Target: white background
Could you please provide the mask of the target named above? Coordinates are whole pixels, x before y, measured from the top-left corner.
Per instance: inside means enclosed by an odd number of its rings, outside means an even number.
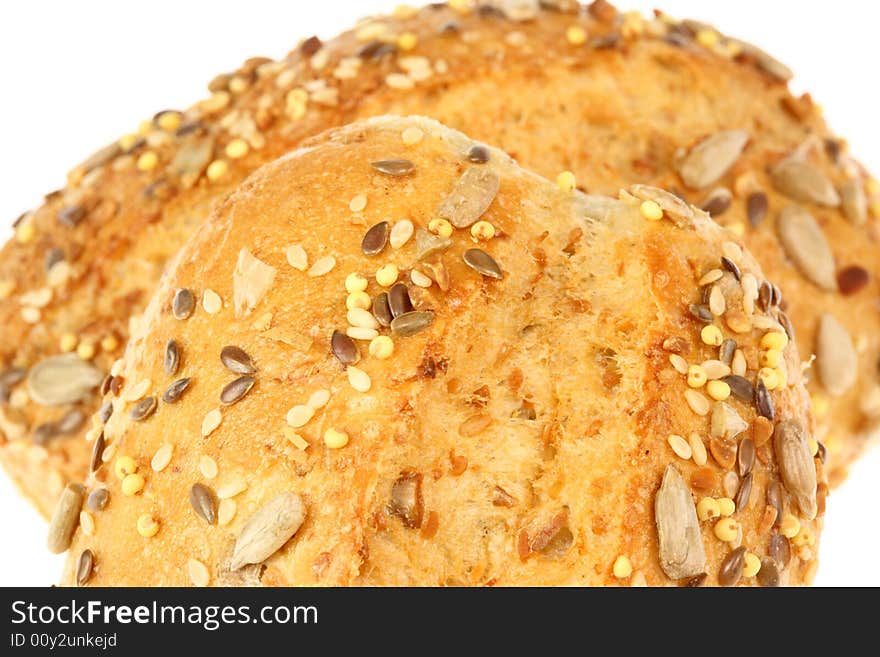
[[[0,226],[10,224],[20,213],[39,204],[42,194],[63,185],[67,170],[101,146],[136,128],[138,121],[166,108],[184,108],[205,94],[207,82],[218,73],[234,69],[249,56],[283,57],[303,37],[316,34],[327,39],[367,14],[391,11],[399,0],[317,1],[215,0],[211,3],[159,0],[27,2],[0,1]],[[858,0],[805,0],[796,3],[782,0],[741,0],[734,2],[695,0],[656,0],[672,16],[698,18],[763,47],[796,70],[795,89],[809,90],[823,106],[831,127],[850,140],[853,152],[875,172],[880,172],[880,131],[878,127],[878,87],[875,74],[880,52],[876,30],[880,4]],[[880,585],[880,560],[875,557],[880,534],[875,505],[880,498],[880,449],[876,449],[853,467],[849,480],[829,498],[817,585]],[[3,529],[0,538],[0,585],[49,585],[57,579],[62,561],[45,551],[45,523],[0,475],[0,505]],[[620,0],[619,7],[651,11],[655,1]],[[5,228],[0,231],[0,242],[12,234]]]

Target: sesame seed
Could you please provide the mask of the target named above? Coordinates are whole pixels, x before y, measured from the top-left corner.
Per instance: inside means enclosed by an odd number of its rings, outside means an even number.
[[[88,536],[93,536],[95,532],[95,520],[91,513],[87,511],[81,511],[79,515],[79,525],[84,534]]]
[[[231,499],[223,499],[218,503],[217,518],[218,525],[224,526],[228,525],[235,517],[237,510],[237,503]]]
[[[221,298],[217,293],[210,289],[206,289],[203,294],[202,304],[204,309],[208,314],[213,315],[219,312],[222,308],[222,302]]]
[[[379,329],[379,324],[375,317],[368,311],[362,308],[353,308],[347,311],[347,320],[351,326],[373,329]]]
[[[214,479],[218,473],[218,466],[215,460],[209,456],[204,455],[199,458],[198,468],[202,475],[207,479]]]
[[[332,255],[328,255],[321,258],[314,262],[312,266],[308,270],[307,274],[311,277],[320,277],[330,272],[336,266],[336,259]]]
[[[314,409],[319,409],[324,407],[329,401],[331,392],[326,389],[318,389],[311,394],[307,403],[307,405]]]
[[[248,487],[245,481],[237,480],[228,483],[222,486],[217,489],[217,496],[220,500],[231,498],[245,491]]]
[[[308,405],[296,405],[289,410],[286,415],[286,420],[289,426],[296,428],[299,428],[304,426],[314,417],[315,409]]]
[[[414,145],[418,143],[423,139],[424,135],[423,131],[416,127],[407,127],[402,133],[402,140],[405,145]]]
[[[414,232],[414,226],[412,222],[406,218],[395,223],[390,232],[389,238],[389,242],[392,248],[397,249],[402,247],[412,236]]]
[[[692,432],[689,438],[689,443],[692,453],[692,457],[695,463],[700,466],[705,466],[707,462],[707,451],[702,439],[696,432]]]
[[[720,316],[724,314],[726,309],[726,300],[719,286],[715,285],[711,289],[709,297],[709,308],[713,315]]]
[[[173,454],[174,445],[167,443],[164,444],[156,451],[151,460],[151,468],[156,472],[160,472],[166,468],[170,462]]]
[[[669,360],[674,369],[681,374],[689,374],[689,368],[687,362],[683,357],[678,354],[673,353],[669,355]]]
[[[349,209],[353,212],[360,212],[366,208],[367,202],[367,198],[364,194],[360,194],[355,196],[350,200],[349,205]]]
[[[378,332],[376,329],[363,327],[350,326],[346,330],[346,335],[355,340],[369,341],[378,336]]]
[[[349,437],[347,433],[332,428],[328,428],[324,434],[324,442],[327,447],[333,449],[338,449],[347,445],[349,441]]]
[[[710,408],[710,402],[704,395],[692,389],[687,389],[684,393],[685,400],[692,411],[698,415],[703,416],[708,415]]]
[[[305,271],[308,267],[308,260],[307,255],[303,247],[297,244],[287,246],[286,253],[286,258],[290,266],[300,271]]]
[[[219,408],[217,409],[213,409],[206,414],[201,425],[201,433],[203,437],[206,437],[219,427],[222,420],[222,414]]]
[[[147,513],[138,517],[136,525],[138,534],[146,538],[150,538],[156,535],[159,530],[159,523],[152,515]]]
[[[368,374],[362,370],[353,366],[347,366],[347,374],[350,385],[357,391],[365,393],[369,391],[371,387],[371,380]]]
[[[675,454],[680,458],[687,460],[691,458],[692,452],[690,445],[682,436],[673,434],[667,437],[667,441]]]
[[[650,221],[657,221],[663,218],[663,210],[657,202],[650,200],[646,200],[641,203],[640,208],[640,213],[642,217]]]
[[[186,566],[187,572],[192,584],[198,587],[204,587],[208,585],[210,581],[210,574],[207,567],[201,562],[195,559],[189,559]]]
[[[402,90],[408,90],[414,88],[414,83],[412,79],[405,74],[396,72],[386,76],[385,81],[390,88]]]

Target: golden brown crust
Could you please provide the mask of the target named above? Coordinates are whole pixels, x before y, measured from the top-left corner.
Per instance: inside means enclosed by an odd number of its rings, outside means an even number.
[[[380,118],[332,131],[258,171],[225,201],[180,254],[146,310],[141,333],[129,345],[118,373],[124,382],[103,433],[107,448],[88,488],[109,490],[109,505],[87,518],[96,529],[76,534],[64,582],[71,584],[80,555],[88,549],[95,567],[80,579],[95,585],[281,584],[368,585],[538,585],[655,584],[725,581],[721,566],[740,544],[755,558],[767,558],[771,535],[801,524],[786,567],[769,560],[760,577],[738,574],[726,583],[800,583],[811,578],[823,508],[816,509],[816,476],[824,487],[821,462],[808,454],[812,428],[796,347],[785,339],[778,307],[763,310],[752,298],[763,276],[754,260],[703,214],[652,188],[635,187],[620,201],[571,193],[520,169],[498,150],[482,165],[467,161],[473,141],[426,118]],[[416,334],[404,335],[398,324],[377,331],[393,340],[393,355],[382,360],[358,339],[359,362],[345,367],[331,348],[333,331],[368,324],[346,310],[348,275],[360,274],[372,303],[385,290],[378,272],[395,263],[417,313],[429,313],[433,321]],[[711,398],[725,367],[700,333],[709,324],[738,343],[746,386],[754,385],[767,334],[785,342],[775,371],[788,379],[766,396],[773,402]],[[658,559],[657,520],[675,535],[701,499],[736,496],[742,484],[722,451],[739,447],[743,478],[752,484],[733,517],[706,519],[690,538],[688,566]],[[259,543],[245,527],[253,513],[286,492],[302,497],[306,521],[269,550],[241,552],[236,545]],[[458,225],[478,219],[443,210],[453,190],[492,204],[478,217],[496,230],[493,239],[477,240],[468,226],[452,231],[448,248],[420,258],[419,234],[442,214]],[[760,438],[758,411],[803,430],[793,448],[809,471],[779,464],[768,434]],[[413,222],[417,236],[366,256],[361,242],[370,227],[384,220]],[[209,288],[222,299],[222,309],[211,315],[200,303],[187,319],[174,318],[174,298],[184,289],[203,300]],[[782,493],[784,530],[767,521],[767,486],[791,474],[786,486],[804,502]],[[665,471],[671,467],[684,478],[678,489],[685,508],[654,503]],[[138,419],[179,376],[193,379],[180,399]],[[691,390],[674,357],[704,366],[713,382]],[[218,396],[243,372],[255,370],[244,397],[224,406]],[[404,157],[414,170],[402,177],[380,174],[373,162]],[[711,289],[716,318],[706,325],[688,311]],[[168,342],[177,344],[181,368],[163,369]],[[728,542],[715,537],[715,522],[736,522]],[[660,222],[646,219],[654,208],[649,196],[668,209]],[[741,278],[718,269],[726,254]],[[490,254],[503,274],[496,280],[491,263],[471,249]],[[425,288],[412,283],[428,275],[439,281]],[[683,436],[677,457],[669,435]],[[138,525],[159,530],[145,538]],[[297,520],[298,506],[282,505]]]
[[[785,303],[806,355],[814,348],[819,309],[836,317],[850,334],[858,355],[859,378],[842,396],[829,398],[817,382],[811,386],[820,420],[817,434],[841,468],[860,450],[879,407],[875,365],[880,348],[874,309],[878,285],[870,274],[876,242],[876,211],[870,216],[858,202],[861,192],[877,203],[876,187],[831,138],[809,97],[793,98],[777,77],[789,74],[776,62],[699,24],[659,18],[648,22],[599,2],[575,16],[569,3],[559,3],[563,10],[540,9],[533,20],[510,20],[497,11],[434,7],[365,23],[324,46],[310,39],[280,63],[251,59],[240,70],[212,81],[213,96],[180,115],[166,114],[143,126],[143,134],[123,139],[71,172],[70,184],[19,224],[18,237],[4,248],[0,273],[0,321],[5,329],[0,364],[28,368],[60,351],[62,341],[97,346],[92,362],[105,373],[129,335],[129,318],[142,310],[167,259],[211,209],[250,172],[326,128],[366,116],[388,113],[429,115],[510,152],[519,162],[551,178],[564,169],[574,170],[579,185],[592,192],[614,193],[622,185],[643,181],[679,190],[692,202],[702,203],[712,188],[722,186],[733,192],[732,204],[717,220],[741,232],[772,280],[786,291]],[[849,296],[817,288],[786,258],[777,241],[776,217],[791,201],[774,189],[766,170],[794,151],[801,152],[843,191],[856,221],[848,221],[838,209],[806,203],[829,240],[838,271],[848,266]],[[0,428],[7,444],[0,447],[0,460],[47,516],[65,481],[82,479],[88,455],[78,432],[32,445],[40,426],[57,421],[70,407],[47,407],[32,403],[19,384],[5,387],[10,397],[0,408]],[[744,130],[750,139],[743,153],[719,180],[703,190],[686,190],[677,172],[679,155],[702,140],[723,130]],[[767,195],[769,210],[757,229],[748,224],[746,205],[756,190]],[[45,261],[59,257],[69,262],[47,274]],[[566,36],[573,24],[585,28],[584,44],[576,33]],[[79,406],[86,414],[95,408],[94,395]]]

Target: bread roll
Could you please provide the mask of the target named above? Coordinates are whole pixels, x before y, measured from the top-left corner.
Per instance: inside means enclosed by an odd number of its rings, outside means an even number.
[[[0,429],[7,442],[0,447],[0,459],[25,492],[48,515],[66,481],[82,481],[88,465],[81,438],[94,439],[98,430],[75,421],[96,408],[98,396],[88,388],[117,359],[165,264],[213,206],[255,169],[329,127],[384,113],[429,115],[484,142],[501,146],[525,166],[552,179],[569,169],[582,189],[607,195],[636,182],[673,189],[689,201],[710,208],[718,221],[740,234],[787,297],[781,302],[796,329],[804,357],[817,353],[817,365],[807,373],[819,420],[816,436],[841,468],[860,450],[880,408],[876,366],[880,353],[876,280],[877,186],[831,134],[808,96],[793,97],[784,83],[790,71],[764,53],[696,22],[622,14],[603,1],[579,9],[573,2],[517,3],[500,7],[434,6],[367,21],[327,44],[309,38],[280,62],[257,58],[210,82],[210,96],[184,112],[163,112],[72,170],[67,188],[48,196],[44,206],[24,216],[0,260],[0,371],[6,370],[0,390]],[[49,358],[48,377],[67,382],[69,363],[54,358],[73,347],[96,369],[79,367],[77,388],[29,396],[25,373]],[[783,226],[779,216],[792,205]]]
[[[228,197],[183,249],[150,304],[117,372],[122,384],[103,432],[103,448],[85,494],[110,498],[74,537],[64,583],[104,585],[403,585],[796,584],[811,580],[826,490],[795,344],[787,338],[778,307],[763,308],[755,299],[764,278],[755,260],[704,214],[661,190],[637,185],[617,199],[582,195],[521,170],[506,156],[426,118],[379,118],[330,132],[259,170]],[[717,315],[700,320],[702,298]],[[777,364],[758,372],[771,350]]]

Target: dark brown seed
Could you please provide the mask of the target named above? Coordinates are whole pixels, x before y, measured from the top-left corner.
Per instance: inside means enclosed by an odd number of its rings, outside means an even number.
[[[398,282],[391,287],[388,293],[388,304],[393,319],[413,310],[413,306],[409,294],[408,288],[404,283]]]
[[[113,411],[113,407],[112,402],[109,401],[102,405],[98,412],[100,421],[105,424],[107,423],[111,416]]]
[[[869,282],[869,272],[862,267],[857,265],[853,265],[840,270],[837,275],[837,281],[840,292],[844,295],[849,295],[854,294],[864,288]]]
[[[220,399],[221,403],[228,405],[234,404],[240,400],[248,393],[255,383],[254,377],[247,375],[243,375],[226,385],[221,392]]]
[[[206,486],[200,483],[196,483],[192,487],[189,494],[191,504],[197,515],[211,525],[215,524],[216,520],[216,500],[213,491]]]
[[[768,554],[781,568],[787,567],[791,557],[791,550],[789,540],[787,537],[777,533],[772,535],[769,543]]]
[[[300,47],[300,51],[304,57],[310,57],[320,50],[324,46],[320,38],[316,36],[311,36],[303,41]]]
[[[76,204],[78,205],[67,206],[63,208],[58,212],[57,219],[63,225],[67,227],[74,227],[80,223],[85,218],[86,210],[83,206]]]
[[[753,480],[753,473],[750,472],[742,478],[740,485],[734,500],[736,512],[740,512],[746,509],[749,504]]]
[[[396,177],[400,177],[412,173],[415,169],[414,163],[405,159],[389,159],[372,162],[371,164],[372,168],[384,174]]]
[[[102,457],[105,446],[105,440],[103,430],[95,440],[92,449],[90,461],[90,472],[95,472],[102,464]]]
[[[766,311],[772,307],[774,293],[773,292],[773,286],[765,279],[761,284],[759,290],[759,298],[758,296],[759,306]]]
[[[252,359],[245,351],[236,346],[225,346],[221,351],[220,360],[226,368],[231,371],[238,374],[254,374],[256,369]]]
[[[25,379],[27,374],[27,370],[23,368],[11,368],[4,371],[0,376],[0,384],[8,386],[13,386],[19,383]]]
[[[783,492],[781,484],[777,481],[773,481],[768,486],[766,494],[768,504],[776,509],[777,513],[774,526],[779,526],[783,517],[784,509]]]
[[[766,216],[768,209],[768,199],[765,193],[760,191],[750,194],[747,200],[747,216],[753,228],[757,228]]]
[[[143,421],[150,417],[155,411],[157,407],[157,399],[153,396],[149,396],[142,399],[134,406],[130,412],[130,418],[135,421]]]
[[[404,337],[413,335],[423,330],[432,324],[434,319],[434,313],[431,311],[413,311],[394,318],[390,325],[393,332],[398,335]]]
[[[191,381],[191,378],[181,378],[170,385],[163,394],[162,398],[164,402],[170,404],[174,403],[178,400],[188,387]]]
[[[331,339],[331,349],[333,354],[342,364],[349,365],[357,363],[360,357],[358,348],[352,338],[340,331],[334,330]]]
[[[374,225],[367,231],[362,240],[361,248],[363,253],[368,256],[375,256],[382,252],[385,248],[388,240],[389,230],[389,224],[386,220]]]
[[[463,258],[464,262],[472,269],[485,276],[496,279],[502,278],[502,271],[499,265],[491,256],[481,249],[473,248],[465,251]]]
[[[689,311],[691,315],[702,322],[711,323],[713,320],[713,316],[709,308],[705,305],[691,304],[689,307]]]
[[[44,267],[47,272],[56,264],[64,260],[65,256],[64,251],[59,248],[53,248],[46,252],[44,260]]]
[[[729,554],[724,560],[719,571],[718,579],[721,586],[735,586],[741,578],[745,563],[746,547],[739,547]]]
[[[707,573],[703,573],[687,579],[684,585],[685,588],[697,588],[702,586],[705,581],[707,577]]]
[[[702,209],[713,217],[718,217],[728,210],[731,204],[732,197],[730,191],[722,188],[715,191],[703,202]]]
[[[740,269],[733,260],[726,256],[722,256],[721,261],[723,268],[732,273],[738,282],[741,280],[742,276]]]
[[[80,429],[83,425],[86,419],[85,413],[81,410],[76,408],[68,411],[57,421],[57,432],[65,435],[73,433]]]
[[[730,366],[736,349],[738,345],[734,339],[727,338],[722,343],[719,349],[719,359],[726,365]]]
[[[775,417],[775,411],[773,402],[764,382],[759,378],[755,388],[755,393],[754,400],[758,414],[773,422]]]
[[[36,445],[46,445],[50,440],[58,435],[58,429],[56,423],[52,422],[48,422],[41,424],[34,429],[32,436],[32,442]]]
[[[490,153],[489,149],[482,145],[474,145],[468,150],[467,157],[468,161],[477,164],[484,164],[490,160]]]
[[[402,473],[392,486],[391,501],[387,511],[401,519],[404,526],[412,529],[421,527],[423,512],[423,503],[421,489],[422,475],[416,472],[408,471]]]
[[[751,402],[754,398],[754,390],[752,385],[748,380],[741,376],[735,375],[727,375],[721,379],[730,386],[731,394],[738,400],[746,402]]]
[[[365,44],[356,51],[355,55],[359,58],[376,61],[385,56],[393,54],[397,52],[397,48],[396,44],[383,42],[376,40]]]
[[[791,341],[795,341],[795,336],[794,329],[789,318],[786,313],[780,312],[777,317],[777,319],[784,329],[787,335]]]
[[[114,397],[119,395],[124,384],[124,377],[118,376],[113,376],[109,383],[109,390]]]
[[[76,483],[70,483],[64,489],[58,502],[50,524],[47,544],[49,551],[55,554],[59,554],[67,550],[70,546],[73,535],[79,523],[79,516],[85,491],[84,485]]]
[[[92,552],[88,548],[81,553],[79,558],[76,570],[76,583],[78,587],[85,585],[92,577],[94,566],[94,557]]]
[[[754,466],[756,455],[755,442],[750,438],[744,438],[739,445],[737,456],[737,467],[739,476],[744,477],[751,472]]]
[[[100,511],[104,509],[109,501],[110,494],[108,489],[104,488],[95,488],[89,495],[87,499],[87,504],[88,508],[94,511]]]
[[[179,368],[180,362],[180,348],[177,342],[173,340],[169,340],[166,345],[164,360],[164,370],[167,375],[172,376],[176,374]]]
[[[389,304],[389,298],[387,293],[383,292],[374,298],[372,310],[375,317],[380,324],[385,327],[389,327],[393,318]]]
[[[780,583],[779,570],[775,561],[772,559],[766,557],[761,560],[761,567],[757,574],[757,580],[760,585],[764,587],[778,587]]]
[[[778,306],[782,306],[783,300],[782,293],[779,287],[775,284],[773,284],[773,294],[774,292],[773,301],[773,305]]]
[[[173,316],[179,320],[184,320],[190,317],[194,311],[195,307],[195,297],[191,290],[183,288],[176,290],[173,300],[172,305]]]
[[[825,446],[822,442],[818,442],[818,449],[817,456],[819,457],[820,461],[823,465],[826,463],[827,455],[827,450]]]

